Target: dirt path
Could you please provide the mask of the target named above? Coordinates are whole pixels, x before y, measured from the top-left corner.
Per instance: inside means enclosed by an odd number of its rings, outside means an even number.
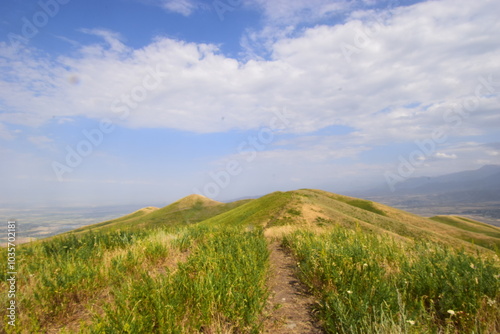
[[[269,286],[271,294],[266,311],[268,316],[264,322],[264,328],[263,333],[283,334],[298,333],[323,333],[312,318],[311,313],[312,306],[315,301],[313,297],[307,293],[306,289],[294,275],[295,261],[276,241],[269,243],[270,259],[270,267],[271,275],[269,281]]]

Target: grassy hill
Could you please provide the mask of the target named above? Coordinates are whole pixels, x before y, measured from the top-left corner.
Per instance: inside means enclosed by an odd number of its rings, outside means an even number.
[[[291,333],[322,331],[330,333],[414,333],[431,332],[454,333],[500,333],[500,229],[462,217],[440,216],[427,219],[377,203],[318,190],[302,189],[296,191],[272,193],[257,199],[222,203],[197,195],[191,195],[163,208],[148,207],[120,218],[89,226],[45,240],[18,246],[16,251],[18,279],[16,326],[6,325],[4,331],[11,333],[65,332],[70,333],[252,333],[264,332]],[[0,301],[7,306],[7,296],[2,294]],[[5,273],[0,286],[7,288]],[[0,315],[5,318],[7,309],[1,308]],[[299,298],[314,300],[309,304]],[[301,283],[293,283],[292,275]],[[2,251],[2,261],[8,252]]]
[[[245,200],[231,203],[223,203],[212,200],[200,195],[190,195],[163,208],[147,207],[125,216],[108,221],[83,227],[64,234],[78,234],[92,230],[94,232],[106,232],[122,230],[130,231],[148,229],[159,227],[172,226],[180,226],[199,222],[233,209],[245,203]]]

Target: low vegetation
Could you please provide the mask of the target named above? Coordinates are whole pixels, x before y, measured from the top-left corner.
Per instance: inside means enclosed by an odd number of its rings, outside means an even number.
[[[495,333],[500,332],[500,271],[496,260],[472,255],[462,251],[432,243],[421,243],[402,244],[389,238],[368,234],[361,231],[336,227],[327,233],[321,234],[299,231],[285,237],[283,243],[297,258],[299,276],[319,298],[318,316],[329,333]]]
[[[296,275],[317,299],[314,320],[329,333],[500,333],[500,269],[497,244],[500,240],[500,229],[459,217],[422,218],[376,203],[314,190],[301,190],[287,193],[276,192],[257,199],[222,204],[199,196],[191,196],[161,209],[148,208],[118,219],[17,247],[18,286],[16,327],[4,327],[7,333],[256,333],[265,331],[266,305],[270,293],[267,286],[270,274],[269,243],[277,241],[294,257]],[[6,288],[6,273],[2,272],[0,289]],[[7,305],[7,295],[1,294],[0,303]],[[5,319],[6,311],[2,306],[0,316]],[[2,262],[7,252],[1,251]]]
[[[177,270],[167,272],[161,275],[153,276],[144,271],[136,273],[130,277],[122,277],[123,283],[111,290],[112,300],[104,306],[105,312],[96,318],[91,329],[92,333],[180,333],[234,331],[241,332],[258,331],[258,318],[264,306],[267,295],[265,284],[268,255],[265,241],[261,230],[244,232],[240,230],[228,229],[213,229],[203,228],[187,230],[194,248],[186,262],[179,264]]]

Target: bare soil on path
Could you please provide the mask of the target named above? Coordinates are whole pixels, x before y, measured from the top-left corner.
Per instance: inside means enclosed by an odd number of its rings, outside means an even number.
[[[270,296],[266,310],[267,317],[264,322],[263,333],[283,334],[302,333],[324,333],[312,317],[312,309],[315,302],[314,297],[309,294],[306,287],[298,280],[295,274],[296,263],[292,256],[285,251],[278,242],[274,241],[269,243],[270,259],[270,277],[268,282],[271,295]]]

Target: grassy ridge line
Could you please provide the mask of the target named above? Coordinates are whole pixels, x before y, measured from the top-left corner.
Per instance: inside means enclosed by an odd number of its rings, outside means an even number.
[[[313,223],[316,217],[352,228],[360,226],[369,231],[380,233],[386,231],[394,237],[404,240],[420,239],[425,240],[429,239],[451,245],[456,245],[474,250],[479,246],[494,250],[497,240],[483,240],[484,237],[479,238],[470,231],[466,231],[442,222],[431,220],[373,202],[334,194],[319,190],[302,189],[297,191],[284,192],[276,192],[254,200],[245,200],[226,204],[213,201],[198,195],[189,196],[163,208],[147,214],[141,214],[137,213],[111,221],[91,226],[86,228],[101,231],[128,230],[159,227],[165,225],[178,226],[200,222],[204,224],[222,224],[231,225],[236,222],[242,225],[261,225],[278,226],[296,224],[300,225]],[[301,215],[304,205],[309,205],[317,208],[319,212],[317,216],[306,218]],[[500,233],[500,229],[493,227],[489,228]],[[76,233],[82,234],[85,230]]]
[[[119,218],[110,220],[92,225],[92,230],[96,230],[108,225],[118,224],[131,223],[148,214],[159,209],[155,207],[148,207],[136,211],[132,213]],[[68,232],[66,233],[75,233],[87,231],[89,230],[89,226],[84,226]]]
[[[291,207],[294,203],[298,203],[297,196],[294,192],[275,192],[259,198],[252,200],[234,209],[208,219],[202,222],[203,225],[208,226],[212,225],[229,226],[264,226],[268,223],[281,218],[283,214],[287,211],[287,208]]]
[[[493,226],[489,224],[482,222],[478,221],[468,218],[461,216],[452,216],[459,219],[463,221],[464,221],[477,225],[490,229],[491,229],[492,226],[494,230],[499,231],[495,229],[497,228],[497,226]]]
[[[484,235],[500,239],[500,230],[496,227],[476,221],[462,217],[458,216],[437,216],[429,218],[430,219],[462,229],[467,231],[484,234]]]
[[[461,217],[455,216],[438,216],[430,218],[430,219],[443,224],[455,227],[456,228],[452,235],[463,240],[470,242],[495,251],[500,254],[500,230],[491,226],[470,220],[467,220]]]
[[[500,270],[498,258],[483,258],[432,243],[400,244],[389,238],[369,234],[336,226],[330,233],[320,235],[305,231],[299,231],[284,237],[283,245],[291,250],[299,262],[299,274],[302,281],[307,284],[321,301],[316,313],[329,333],[421,333],[425,332],[464,333],[494,333],[500,331]]]
[[[296,192],[303,195],[303,201],[314,205],[319,208],[323,215],[328,217],[333,223],[352,228],[359,226],[369,231],[377,232],[388,231],[394,237],[404,240],[428,240],[458,247],[464,247],[472,251],[482,250],[486,252],[486,249],[495,250],[490,244],[486,243],[481,244],[473,242],[475,235],[441,222],[425,218],[400,210],[377,203],[357,199],[345,196],[333,194],[319,190],[302,189]],[[499,228],[491,226],[490,230],[496,231],[500,232]],[[354,200],[356,205],[352,205]],[[464,233],[468,238],[464,238]]]
[[[148,212],[143,209],[129,215],[105,222],[84,227],[62,234],[62,235],[86,233],[91,230],[95,232],[99,231],[104,232],[108,232],[120,230],[136,230],[156,228],[160,228],[164,226],[181,226],[187,224],[194,224],[233,209],[248,202],[249,200],[236,201],[231,203],[209,202],[199,200],[193,202],[191,207],[187,207],[186,201],[180,200],[163,208]],[[188,201],[191,202],[194,198],[188,196]]]

